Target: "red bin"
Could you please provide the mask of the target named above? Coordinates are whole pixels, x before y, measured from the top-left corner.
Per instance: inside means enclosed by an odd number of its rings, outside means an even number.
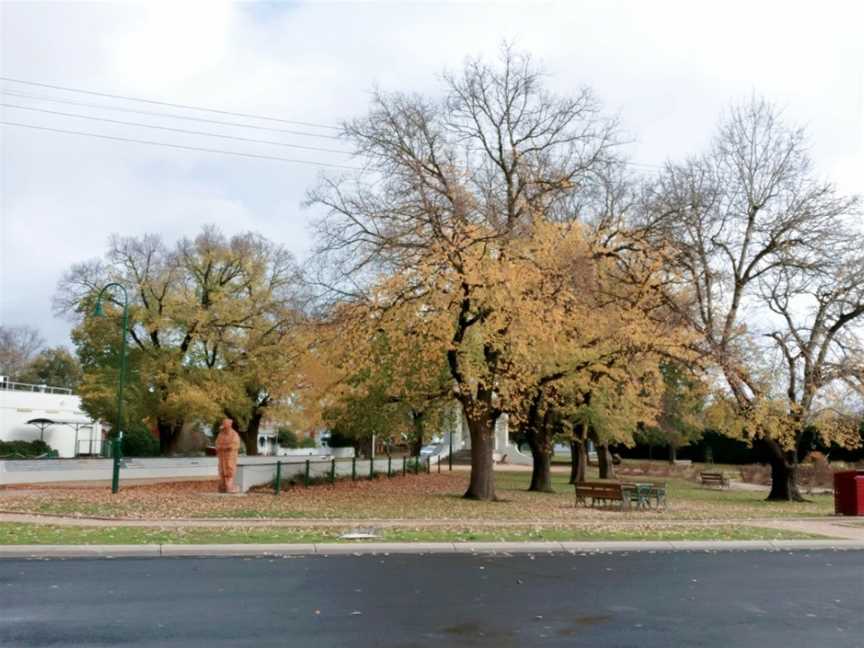
[[[835,513],[850,516],[864,516],[864,470],[852,470],[850,471],[842,471],[834,473],[834,491]]]

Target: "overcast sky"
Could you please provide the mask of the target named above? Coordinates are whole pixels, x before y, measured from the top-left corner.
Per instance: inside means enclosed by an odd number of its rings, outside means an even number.
[[[788,2],[610,2],[390,3],[225,4],[210,0],[200,4],[185,2],[134,4],[7,2],[0,3],[0,69],[2,76],[40,83],[329,125],[365,111],[370,87],[438,93],[440,71],[458,68],[467,55],[494,57],[502,39],[530,52],[548,68],[550,87],[561,93],[589,84],[636,141],[628,150],[634,160],[651,166],[703,150],[724,107],[758,92],[780,105],[789,120],[807,126],[819,173],[849,192],[864,193],[864,4],[852,1]],[[72,263],[103,255],[109,234],[161,233],[169,242],[213,222],[229,234],[252,229],[285,244],[301,258],[308,251],[310,212],[299,205],[321,169],[310,165],[179,150],[0,125],[0,323],[36,325],[51,343],[68,343],[69,323],[52,315],[50,301],[61,273]],[[167,112],[325,134],[332,130],[187,111],[0,81],[4,93],[1,103],[327,148],[341,148],[339,141],[167,119],[46,101],[50,99]],[[210,138],[0,107],[0,121],[338,164],[352,164],[348,155]]]

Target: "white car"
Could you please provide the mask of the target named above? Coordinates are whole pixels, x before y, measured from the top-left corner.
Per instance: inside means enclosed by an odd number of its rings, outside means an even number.
[[[420,456],[424,457],[436,455],[442,453],[443,447],[439,445],[432,444],[421,447]]]

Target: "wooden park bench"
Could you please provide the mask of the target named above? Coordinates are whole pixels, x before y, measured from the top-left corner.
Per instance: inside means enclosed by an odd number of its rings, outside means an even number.
[[[588,506],[587,498],[590,498],[592,507],[598,504],[607,505],[613,502],[619,502],[622,510],[629,506],[629,497],[626,496],[626,490],[620,483],[608,482],[582,482],[574,484],[575,492],[575,504]]]
[[[717,486],[721,488],[729,486],[729,481],[722,472],[712,472],[702,471],[698,474],[700,475],[701,484],[705,486]]]

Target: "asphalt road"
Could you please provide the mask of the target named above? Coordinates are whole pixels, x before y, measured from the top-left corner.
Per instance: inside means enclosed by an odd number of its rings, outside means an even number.
[[[324,647],[515,646],[591,646],[597,648],[701,646],[859,648],[864,646],[864,552],[683,552],[585,555],[489,556],[454,555],[324,556],[281,558],[204,558],[0,560],[0,643],[4,646],[299,646]]]

